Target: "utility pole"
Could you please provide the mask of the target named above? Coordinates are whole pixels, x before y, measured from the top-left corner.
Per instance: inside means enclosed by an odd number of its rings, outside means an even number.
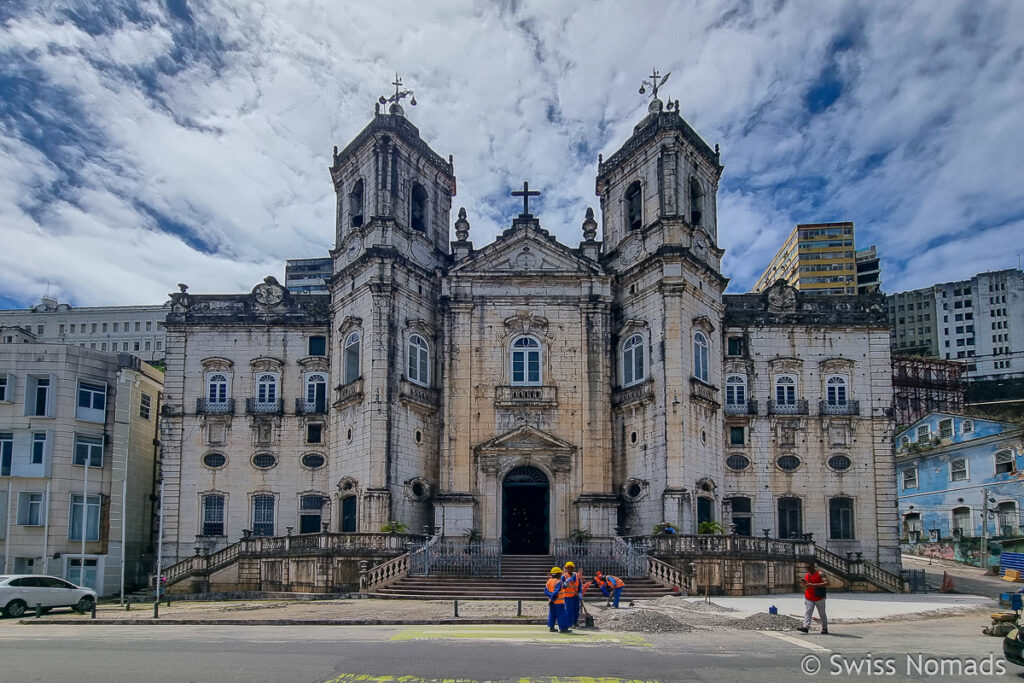
[[[988,570],[988,533],[989,505],[989,496],[987,488],[982,488],[982,546],[980,550],[980,560],[981,568],[986,571]]]

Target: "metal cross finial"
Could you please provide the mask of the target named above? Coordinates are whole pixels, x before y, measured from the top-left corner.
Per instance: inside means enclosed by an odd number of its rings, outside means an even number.
[[[651,95],[654,99],[658,99],[658,90],[666,82],[670,75],[670,72],[665,74],[664,76],[660,76],[656,68],[654,69],[649,81],[644,80],[639,90],[640,95],[646,93],[646,87],[649,87],[653,90]]]
[[[529,189],[528,182],[523,182],[523,190],[519,191],[518,190],[510,192],[511,196],[522,196],[524,203],[523,211],[521,215],[527,216],[531,215],[529,211],[529,198],[532,196],[540,196],[541,192]]]
[[[400,107],[400,100],[408,96],[410,97],[410,104],[416,107],[415,97],[412,90],[401,90],[402,82],[400,76],[396,73],[395,79],[392,83],[395,87],[395,95],[388,97],[380,96],[378,102],[382,105],[392,102],[392,107],[389,111],[393,111],[393,107]]]

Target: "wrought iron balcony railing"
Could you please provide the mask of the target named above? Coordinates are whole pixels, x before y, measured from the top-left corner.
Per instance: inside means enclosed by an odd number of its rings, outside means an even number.
[[[295,414],[300,415],[323,415],[328,412],[328,408],[326,399],[321,399],[310,401],[298,398],[295,401]]]
[[[197,398],[196,413],[201,414],[234,414],[235,404],[234,399],[227,399],[223,401],[214,401],[204,398]]]
[[[259,401],[254,398],[246,398],[246,414],[283,414],[283,399],[278,399],[271,401]]]
[[[735,415],[758,415],[758,401],[751,399],[746,401],[738,403],[726,403],[724,407],[726,414]]]
[[[808,415],[808,400],[800,398],[793,402],[779,403],[773,400],[768,400],[768,414],[781,415]]]
[[[859,400],[852,400],[841,403],[830,403],[827,401],[819,401],[819,414],[824,415],[860,415]]]

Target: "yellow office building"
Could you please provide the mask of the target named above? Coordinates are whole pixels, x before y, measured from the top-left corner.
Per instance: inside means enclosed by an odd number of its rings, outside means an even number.
[[[753,293],[764,291],[780,279],[802,291],[820,295],[844,295],[857,293],[857,275],[854,242],[854,224],[850,222],[798,224],[752,288]]]

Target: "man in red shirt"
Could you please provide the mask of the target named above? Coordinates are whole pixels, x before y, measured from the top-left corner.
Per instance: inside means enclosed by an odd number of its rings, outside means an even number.
[[[816,568],[813,562],[808,562],[807,567],[807,572],[801,580],[805,588],[805,616],[803,624],[798,630],[807,633],[811,624],[813,613],[816,607],[821,623],[821,634],[829,634],[825,605],[828,582]]]

